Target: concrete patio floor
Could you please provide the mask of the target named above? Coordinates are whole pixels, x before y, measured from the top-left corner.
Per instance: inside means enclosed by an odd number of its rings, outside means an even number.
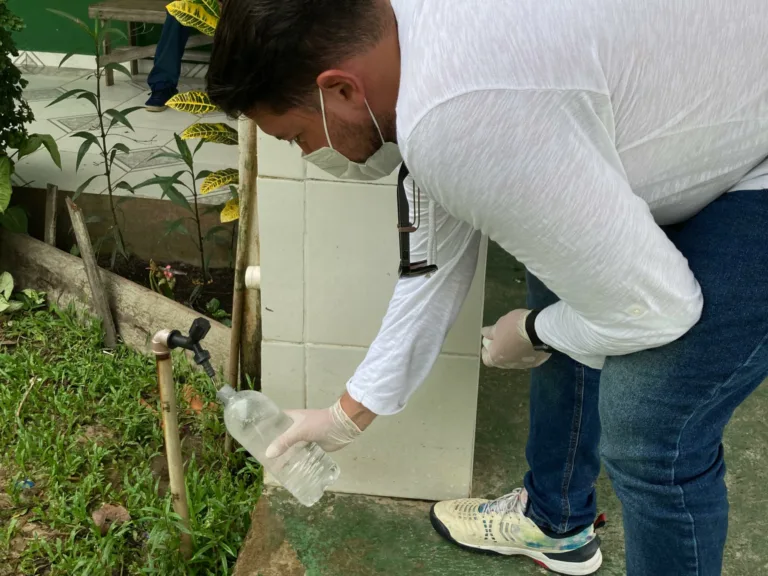
[[[249,538],[241,552],[235,576],[522,576],[547,574],[527,559],[493,557],[471,554],[441,540],[433,531],[428,518],[430,503],[332,494],[310,510],[299,505],[281,490],[271,490],[258,506]],[[727,481],[730,491],[730,533],[723,575],[732,576],[768,574],[768,420],[768,387],[764,384],[737,412],[728,429],[725,444],[729,467]],[[524,455],[528,423],[527,374],[484,369],[481,374],[473,492],[476,497],[496,497],[518,487],[527,468]],[[485,314],[487,322],[524,303],[524,273],[520,266],[494,245],[489,252]],[[599,575],[616,576],[625,574],[620,505],[604,475],[598,483],[599,508],[608,515],[608,524],[600,533],[605,561]]]

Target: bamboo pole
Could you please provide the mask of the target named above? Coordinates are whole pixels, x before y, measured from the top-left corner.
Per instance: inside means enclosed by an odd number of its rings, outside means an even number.
[[[170,486],[174,511],[180,516],[185,529],[180,535],[180,550],[184,558],[189,559],[192,553],[192,542],[189,530],[189,511],[184,476],[184,472],[178,421],[178,414],[170,353],[167,345],[168,331],[157,332],[153,340],[153,348],[156,358],[157,375],[161,404],[166,455],[168,464]]]
[[[238,124],[240,160],[239,165],[240,174],[239,199],[239,218],[235,262],[235,275],[233,293],[232,318],[229,358],[227,373],[227,381],[235,390],[240,390],[240,378],[239,371],[241,355],[241,337],[243,329],[243,312],[246,293],[245,282],[245,272],[248,263],[249,243],[249,229],[252,225],[250,205],[255,188],[255,177],[250,175],[255,171],[256,128],[252,121],[241,117]],[[227,434],[225,442],[225,452],[230,453],[232,449],[232,437]]]
[[[115,348],[117,344],[117,332],[101,278],[82,211],[70,198],[66,198],[66,202],[82,260],[92,293],[94,306],[97,314],[101,317],[104,334],[104,344],[106,348],[111,349]]]
[[[240,125],[246,144],[241,147],[240,178],[240,193],[248,196],[248,202],[245,208],[248,225],[246,233],[247,250],[245,267],[260,266],[260,246],[257,179],[258,174],[257,137],[257,127],[254,122],[247,120]],[[261,295],[260,288],[248,290],[244,296],[241,335],[241,382],[245,382],[244,376],[250,377],[254,389],[261,390],[261,346],[262,334]]]

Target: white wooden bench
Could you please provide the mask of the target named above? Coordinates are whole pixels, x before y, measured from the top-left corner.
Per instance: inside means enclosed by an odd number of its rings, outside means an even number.
[[[167,14],[166,7],[170,0],[106,0],[89,6],[89,17],[100,20],[104,26],[110,21],[120,21],[128,23],[129,35],[129,46],[112,49],[109,38],[105,39],[104,50],[104,56],[101,60],[101,64],[105,65],[112,62],[131,62],[131,74],[138,74],[138,59],[153,57],[156,51],[157,45],[145,46],[136,46],[137,23],[161,24],[165,22]],[[212,44],[213,38],[203,35],[196,35],[190,37],[186,45],[187,49]],[[209,62],[210,54],[203,52],[197,52],[186,50],[182,59],[189,61],[200,62]],[[108,70],[106,84],[114,85],[114,75],[112,70]]]

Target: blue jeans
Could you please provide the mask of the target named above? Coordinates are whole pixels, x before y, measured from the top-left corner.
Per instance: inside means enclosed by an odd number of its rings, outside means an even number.
[[[184,26],[168,13],[165,21],[155,54],[153,67],[148,77],[147,82],[153,92],[177,87],[181,72],[182,59],[186,44],[190,34],[190,28]]]
[[[595,485],[602,457],[623,507],[628,576],[720,576],[728,521],[728,508],[722,440],[723,430],[736,408],[768,377],[768,191],[742,191],[723,195],[690,220],[663,230],[687,259],[704,292],[704,309],[700,322],[682,338],[666,346],[621,357],[609,357],[602,371],[591,370],[558,353],[531,374],[531,429],[527,450],[530,471],[524,480],[530,499],[529,517],[543,527],[561,534],[590,523],[596,515]],[[543,307],[557,299],[537,280],[529,276],[529,307]]]

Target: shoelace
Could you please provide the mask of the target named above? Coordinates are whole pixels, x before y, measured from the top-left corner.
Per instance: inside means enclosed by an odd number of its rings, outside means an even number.
[[[505,514],[516,511],[523,512],[522,507],[521,494],[522,496],[522,488],[518,488],[512,492],[491,502],[486,505],[483,511],[487,513],[492,513]]]

